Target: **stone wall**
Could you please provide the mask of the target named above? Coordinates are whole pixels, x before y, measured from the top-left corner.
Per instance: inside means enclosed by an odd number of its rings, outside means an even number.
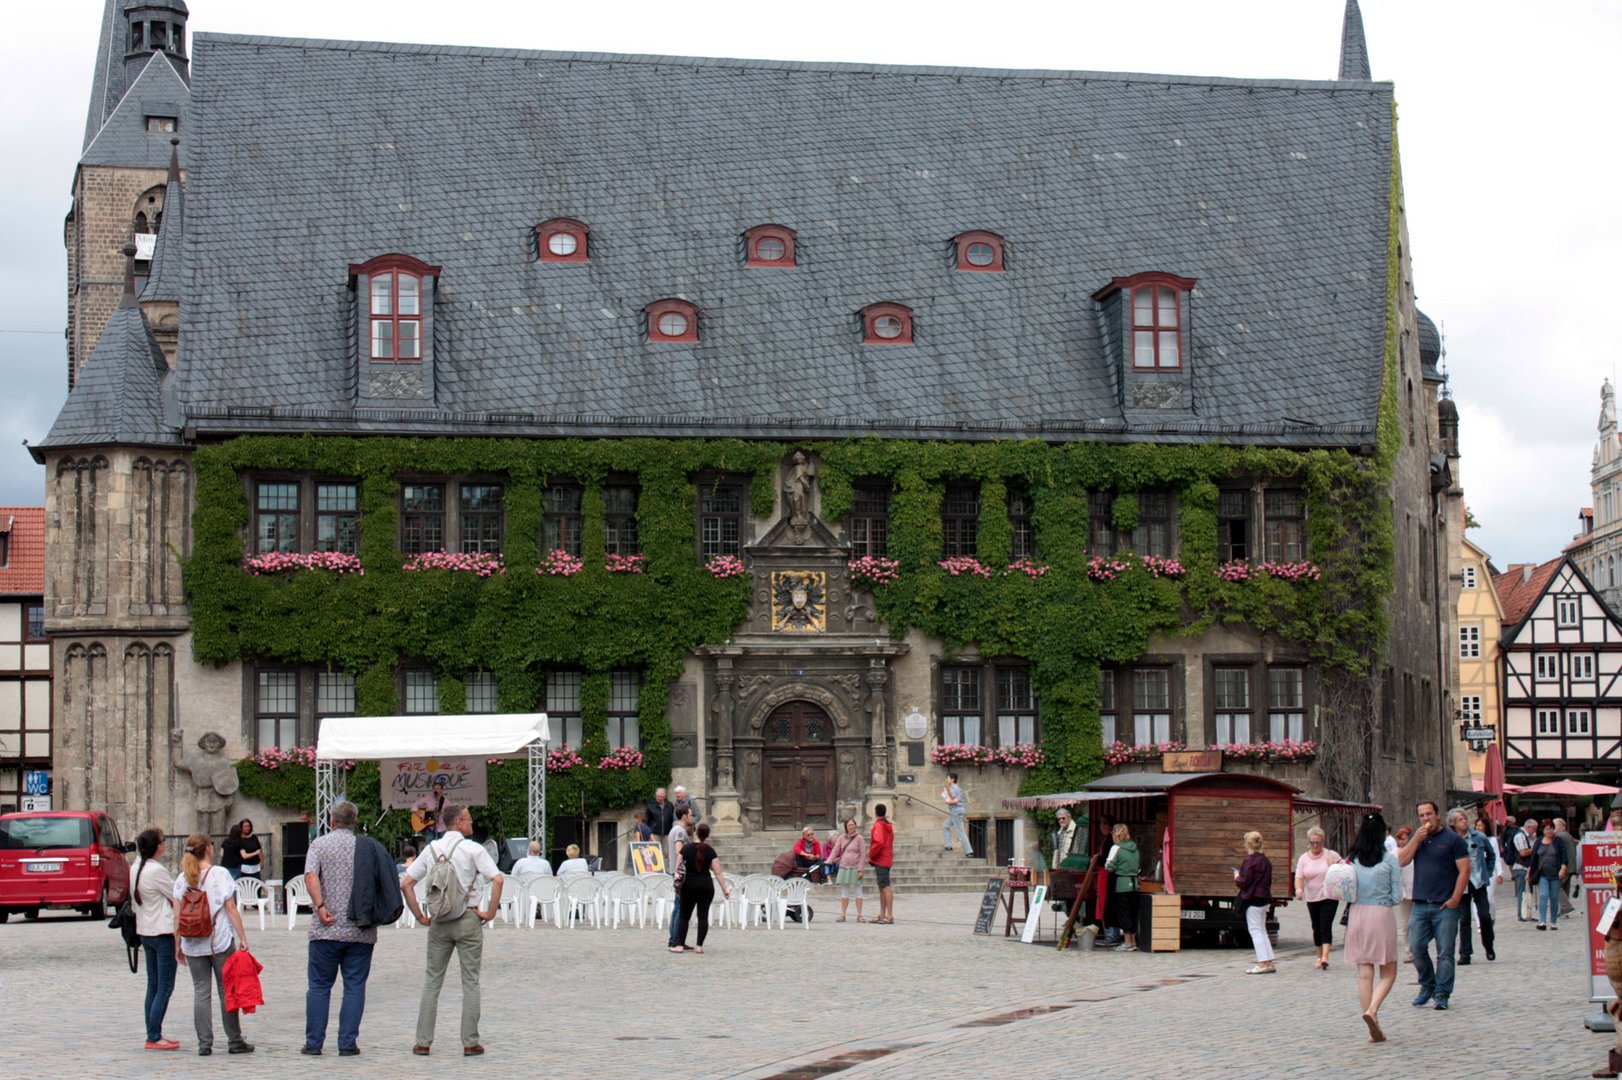
[[[70,384],[92,351],[123,293],[126,260],[121,249],[130,242],[137,213],[145,212],[149,221],[162,211],[167,175],[166,170],[117,167],[81,166],[74,182],[74,210],[65,230],[68,253],[68,355]]]

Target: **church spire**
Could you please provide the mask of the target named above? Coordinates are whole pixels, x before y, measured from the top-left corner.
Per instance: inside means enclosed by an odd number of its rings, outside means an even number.
[[[1338,80],[1370,81],[1372,77],[1362,19],[1358,0],[1347,0],[1344,17]]]

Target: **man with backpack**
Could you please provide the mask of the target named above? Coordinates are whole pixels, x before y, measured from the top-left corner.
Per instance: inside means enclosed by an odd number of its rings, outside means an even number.
[[[356,865],[372,866],[370,847],[378,842],[368,837],[356,837],[357,807],[343,800],[332,807],[329,819],[332,830],[311,843],[305,862],[305,881],[314,910],[309,929],[305,1038],[301,1053],[308,1055],[321,1055],[328,1024],[331,989],[341,969],[344,987],[339,1017],[338,1050],[340,1057],[360,1054],[357,1042],[377,930],[369,911],[359,925],[351,902],[357,890]]]
[[[429,1055],[436,1025],[439,996],[452,951],[457,953],[462,975],[463,995],[460,1032],[464,1056],[482,1055],[485,1051],[479,1040],[480,996],[479,984],[484,926],[498,915],[503,878],[484,847],[466,837],[473,826],[468,808],[448,803],[442,812],[447,832],[426,848],[407,871],[400,884],[405,899],[415,917],[428,929],[426,979],[420,1004],[413,1054]],[[481,878],[492,885],[488,906],[482,912],[476,906]],[[425,903],[419,903],[415,886],[425,883]]]

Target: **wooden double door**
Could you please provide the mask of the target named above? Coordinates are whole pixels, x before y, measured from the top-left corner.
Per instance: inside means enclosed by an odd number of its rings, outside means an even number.
[[[765,723],[762,786],[763,807],[766,829],[800,828],[805,825],[832,826],[836,807],[837,772],[832,741],[834,724],[823,709],[809,702],[795,701],[783,704],[773,711]]]

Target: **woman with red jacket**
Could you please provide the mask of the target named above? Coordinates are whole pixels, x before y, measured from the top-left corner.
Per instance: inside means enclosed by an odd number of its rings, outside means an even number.
[[[894,832],[893,826],[887,817],[886,805],[880,804],[875,807],[875,820],[871,829],[867,856],[869,865],[873,867],[880,900],[880,915],[871,921],[880,924],[893,924],[893,890],[889,881],[893,860]]]

